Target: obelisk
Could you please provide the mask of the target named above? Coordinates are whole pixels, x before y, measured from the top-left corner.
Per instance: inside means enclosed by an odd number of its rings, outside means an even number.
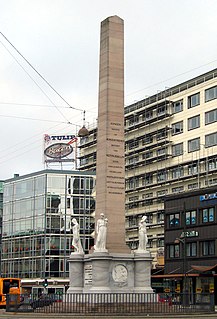
[[[128,253],[130,251],[125,242],[125,168],[124,145],[124,22],[119,16],[111,16],[101,22],[100,51],[99,86],[98,109],[97,155],[96,176],[96,221],[102,212],[108,218],[107,237],[107,241],[106,245],[109,253]]]
[[[101,22],[100,55],[99,86],[98,122],[97,143],[96,188],[96,225],[95,229],[97,234],[93,251],[85,255],[79,252],[71,254],[69,260],[69,268],[70,286],[67,293],[88,293],[89,298],[91,293],[127,293],[131,292],[136,293],[152,293],[151,282],[151,265],[152,259],[151,254],[144,249],[136,252],[131,252],[125,242],[125,169],[124,146],[124,24],[122,19],[116,16],[112,16]],[[107,240],[105,240],[105,234],[107,234]],[[105,218],[105,216],[108,220],[108,224]]]

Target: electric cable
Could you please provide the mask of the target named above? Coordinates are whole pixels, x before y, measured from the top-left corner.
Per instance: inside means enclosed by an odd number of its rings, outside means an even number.
[[[45,92],[39,85],[32,77],[25,69],[20,63],[14,56],[5,46],[2,42],[1,40],[0,42],[4,47],[7,51],[19,65],[23,70],[35,84],[48,99],[57,110],[62,116],[63,118],[64,116],[64,119],[68,121],[64,114],[61,112],[53,102]]]
[[[54,87],[42,76],[35,68],[21,53],[9,40],[0,30],[0,33],[4,38],[13,48],[24,60],[38,75],[56,94],[71,108],[76,110],[83,111],[82,109],[76,108],[71,106],[62,96],[63,95],[60,95]]]

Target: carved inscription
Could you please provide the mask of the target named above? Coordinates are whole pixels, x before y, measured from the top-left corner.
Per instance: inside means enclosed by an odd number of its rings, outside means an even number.
[[[106,155],[108,158],[107,189],[109,194],[115,194],[119,195],[119,194],[123,195],[125,191],[124,165],[124,140],[119,137],[120,134],[122,129],[121,124],[118,122],[110,122],[110,133],[108,138],[107,139],[108,146],[108,150]]]
[[[92,265],[85,265],[84,268],[84,284],[85,286],[90,285],[92,285],[92,281],[93,275]]]

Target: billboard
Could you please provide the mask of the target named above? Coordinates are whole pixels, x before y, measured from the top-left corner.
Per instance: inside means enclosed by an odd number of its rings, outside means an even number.
[[[65,162],[71,162],[75,161],[76,157],[77,137],[74,135],[69,134],[61,135],[52,135],[44,134],[44,163]]]

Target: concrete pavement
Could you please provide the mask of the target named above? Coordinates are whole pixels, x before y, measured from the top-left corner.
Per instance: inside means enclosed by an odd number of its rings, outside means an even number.
[[[95,315],[97,314],[91,315],[82,315],[71,313],[59,313],[55,314],[49,313],[17,313],[1,311],[0,314],[0,318],[5,319],[40,319],[57,319],[55,318],[62,319],[71,319],[69,318],[78,319],[108,319],[106,318],[113,319],[128,319],[133,317],[133,319],[143,319],[141,318],[148,319],[146,318],[152,319],[156,318],[157,319],[161,318],[162,319],[172,319],[177,318],[177,319],[181,318],[186,319],[193,319],[191,318],[202,319],[209,318],[213,319],[217,319],[217,313],[211,313],[213,314],[208,313],[200,314],[196,313],[192,314],[180,314],[176,315],[172,314],[163,314],[148,315],[150,314],[144,315],[144,314],[140,316],[131,315],[127,316],[117,315]]]

